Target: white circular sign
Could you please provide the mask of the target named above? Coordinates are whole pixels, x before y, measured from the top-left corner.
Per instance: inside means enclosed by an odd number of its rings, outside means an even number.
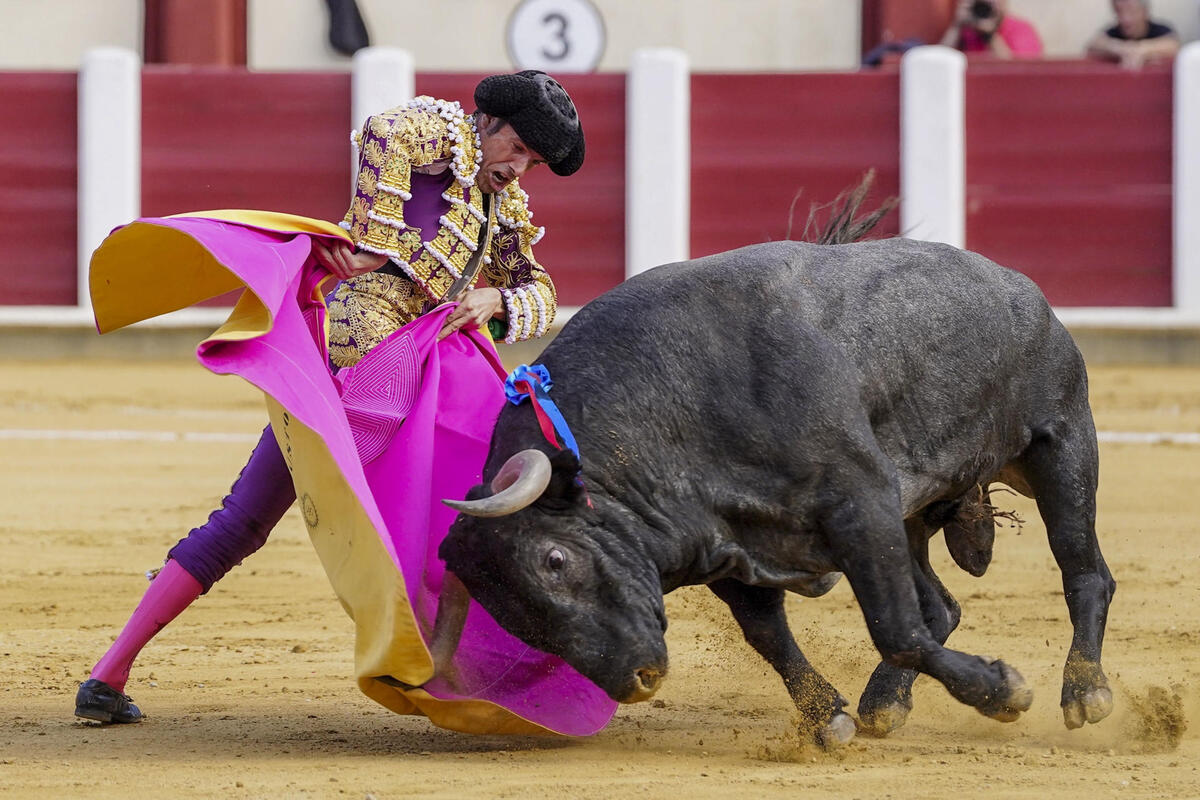
[[[594,71],[605,49],[605,30],[601,16],[590,0],[523,0],[510,16],[507,27],[507,44],[510,58],[519,69],[539,69],[553,74],[587,72]]]

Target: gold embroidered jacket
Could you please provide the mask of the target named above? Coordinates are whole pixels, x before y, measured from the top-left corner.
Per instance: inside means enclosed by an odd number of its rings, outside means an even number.
[[[360,249],[388,256],[398,270],[382,270],[342,282],[329,305],[331,359],[339,365],[351,365],[385,337],[436,304],[462,272],[479,243],[486,218],[482,193],[475,183],[481,146],[473,117],[464,114],[458,104],[420,96],[408,104],[369,118],[361,131],[351,133],[359,156],[354,198],[342,224]],[[479,275],[504,296],[508,343],[543,335],[556,314],[556,292],[548,273],[536,262],[531,249],[545,231],[533,225],[527,196],[516,180],[492,199],[496,223]],[[441,212],[432,238],[405,221],[405,204],[413,199],[413,172],[438,175],[449,169],[455,178],[439,198],[420,197],[422,208],[433,202]]]

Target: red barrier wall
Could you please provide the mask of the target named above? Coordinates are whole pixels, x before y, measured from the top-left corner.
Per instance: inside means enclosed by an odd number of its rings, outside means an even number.
[[[345,211],[351,178],[348,133],[349,76],[342,74],[267,74],[222,70],[189,70],[185,82],[173,69],[147,69],[143,82],[143,209],[147,215],[221,207],[267,208],[338,221]],[[624,238],[623,201],[624,127],[624,76],[595,75],[575,77],[568,83],[587,127],[588,153],[584,168],[567,180],[540,169],[523,182],[531,195],[536,224],[547,226],[548,234],[537,246],[537,254],[555,276],[562,304],[582,304],[623,278]],[[474,108],[470,95],[482,74],[418,74],[416,92],[460,101],[468,111]]]
[[[1169,305],[1171,289],[1171,75],[1163,68],[1130,73],[1103,65],[1051,62],[1005,65],[973,62],[967,76],[968,246],[1032,276],[1058,305]],[[879,173],[876,199],[898,192],[899,80],[895,71],[835,74],[695,75],[692,81],[692,254],[697,256],[786,235],[791,198],[802,188],[793,235],[798,236],[811,201],[828,202],[872,165]],[[252,73],[242,70],[147,67],[143,77],[143,209],[149,215],[224,207],[268,208],[338,221],[349,197],[349,76],[343,73]],[[0,278],[6,286],[0,305],[73,305],[76,297],[76,77],[74,73],[0,73]],[[588,158],[579,174],[564,180],[543,169],[527,177],[536,221],[550,230],[537,252],[556,277],[563,305],[579,305],[622,279],[624,259],[625,77],[621,75],[573,76],[567,83],[578,102],[588,136]],[[461,100],[467,107],[478,75],[419,74],[417,91]],[[895,233],[899,216],[891,215],[880,231]]]
[[[221,68],[146,66],[142,79],[142,215],[157,216],[222,208],[264,209],[340,222],[347,207],[351,182],[351,154],[349,146],[349,114],[350,76],[344,73],[259,73]],[[237,292],[209,300],[204,305],[232,305]]]
[[[1055,306],[1161,306],[1171,304],[1172,92],[1171,72],[1162,68],[1131,72],[1101,64],[1044,62],[1013,65],[971,63],[967,76],[967,247],[1032,277]]]
[[[535,248],[535,254],[554,279],[561,305],[581,305],[624,279],[625,229],[625,78],[624,74],[568,75],[562,79],[577,106],[586,136],[586,161],[577,173],[564,179],[543,166],[534,170],[520,181],[529,194],[534,223],[546,227],[546,235]],[[417,74],[416,93],[459,101],[468,112],[474,108],[472,93],[483,74]]]
[[[340,222],[350,197],[351,159],[349,144],[349,74],[316,73],[256,73],[240,70],[191,68],[145,67],[142,83],[142,214],[152,216],[218,208],[251,208],[281,211]]]
[[[76,304],[77,146],[77,80],[74,72],[35,73],[27,72],[0,72],[0,255],[0,305],[72,305]]]
[[[895,71],[833,74],[697,74],[691,80],[691,256],[696,257],[757,242],[786,238],[790,206],[797,191],[803,191],[795,210],[792,238],[800,238],[811,202],[828,203],[873,167],[877,170],[875,201],[899,192],[899,77]],[[881,223],[880,234],[894,234],[899,224],[895,212]]]

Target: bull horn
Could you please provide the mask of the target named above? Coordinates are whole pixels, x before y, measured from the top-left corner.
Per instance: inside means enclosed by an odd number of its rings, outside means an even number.
[[[434,626],[428,645],[437,676],[448,677],[452,674],[452,660],[458,646],[468,613],[470,598],[466,588],[454,574],[447,571],[444,575],[436,613]]]
[[[549,484],[552,472],[550,461],[544,452],[536,449],[527,449],[515,454],[508,459],[491,482],[492,495],[478,500],[442,500],[446,505],[462,513],[477,517],[498,517],[511,514],[529,506],[539,498]]]

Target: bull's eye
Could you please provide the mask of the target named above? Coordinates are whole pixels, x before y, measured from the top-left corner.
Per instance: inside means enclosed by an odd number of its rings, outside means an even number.
[[[566,561],[566,556],[559,548],[553,548],[547,554],[545,560],[546,565],[550,570],[558,571],[562,569]]]

